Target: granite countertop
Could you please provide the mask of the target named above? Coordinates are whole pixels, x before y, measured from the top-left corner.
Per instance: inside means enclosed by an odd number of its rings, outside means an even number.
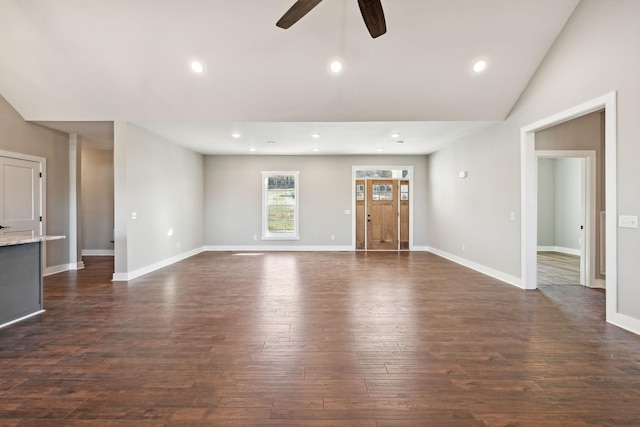
[[[0,236],[0,247],[7,246],[17,245],[30,243],[34,243],[52,240],[66,239],[66,236],[60,235],[44,235],[42,236]]]

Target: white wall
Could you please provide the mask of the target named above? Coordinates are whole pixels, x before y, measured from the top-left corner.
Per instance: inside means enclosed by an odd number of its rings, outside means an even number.
[[[637,161],[640,156],[640,121],[638,117],[640,104],[640,0],[601,1],[597,0],[582,0],[506,121],[478,134],[461,140],[453,146],[430,156],[429,205],[429,245],[506,273],[520,276],[520,231],[519,214],[512,223],[505,219],[509,210],[520,211],[520,128],[613,91],[618,92],[618,160],[618,206],[620,215],[640,215],[640,199],[637,187],[640,177]],[[640,288],[637,284],[640,268],[637,258],[640,251],[640,229],[618,229],[618,309],[620,313],[634,319],[640,319]],[[457,169],[470,168],[467,182],[456,181]],[[473,243],[464,254],[461,250],[460,244],[463,239]]]
[[[268,247],[280,246],[289,247],[352,247],[352,214],[345,215],[344,210],[352,210],[352,166],[414,166],[414,246],[424,246],[426,242],[426,224],[424,220],[426,213],[426,156],[205,156],[205,245],[225,248],[249,246]],[[261,171],[300,171],[299,183],[300,241],[261,241]],[[331,234],[336,236],[334,242],[330,238]],[[254,235],[258,236],[258,241],[253,240]]]
[[[203,156],[146,131],[130,123],[116,122],[114,146],[115,204],[115,229],[116,251],[115,279],[131,278],[195,252],[202,250],[203,242]],[[131,219],[134,211],[138,219]]]

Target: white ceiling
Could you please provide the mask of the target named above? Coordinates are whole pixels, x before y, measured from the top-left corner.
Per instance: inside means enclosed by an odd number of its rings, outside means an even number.
[[[424,153],[447,142],[457,132],[467,132],[479,122],[504,120],[580,0],[382,0],[387,22],[388,34],[372,40],[364,26],[356,0],[325,0],[289,30],[278,29],[274,24],[295,0],[0,0],[0,93],[26,120],[41,122],[58,129],[69,129],[69,122],[106,122],[125,119],[204,153],[246,154],[252,143],[257,149],[268,140],[277,140],[266,152],[291,154],[318,141],[324,154],[373,153],[382,144],[389,146],[385,153]],[[330,59],[340,57],[346,65],[341,75],[331,75],[327,69]],[[469,67],[478,58],[486,58],[490,64],[483,74],[474,76]],[[197,58],[206,65],[203,75],[191,73],[188,62]],[[401,133],[405,144],[390,144],[384,141],[393,130]],[[309,133],[319,131],[323,137],[310,143]],[[244,135],[236,141],[228,137],[233,129]],[[91,138],[113,138],[96,131]]]

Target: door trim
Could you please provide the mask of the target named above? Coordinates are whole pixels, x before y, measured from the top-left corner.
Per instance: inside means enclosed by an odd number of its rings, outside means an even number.
[[[8,151],[0,150],[0,157],[5,157],[34,162],[39,163],[39,171],[42,175],[40,181],[40,215],[43,219],[40,224],[40,235],[46,235],[46,163],[46,158]],[[44,254],[43,252],[43,259],[45,259]]]
[[[43,219],[40,223],[40,235],[46,235],[46,175],[46,158],[8,151],[0,150],[0,156],[22,160],[35,162],[39,164],[39,171],[41,175],[40,184],[40,215]],[[41,271],[45,272],[47,255],[46,252],[46,245],[42,244],[41,247],[42,252],[41,257]]]
[[[581,198],[580,205],[582,221],[585,228],[583,235],[583,242],[580,249],[580,284],[587,287],[603,287],[601,281],[596,278],[595,263],[596,219],[597,215],[595,203],[596,197],[596,150],[535,150],[536,159],[544,158],[555,159],[563,158],[568,159],[577,159],[581,160]]]
[[[400,178],[389,178],[395,180],[404,180],[409,181],[409,251],[414,250],[413,241],[413,225],[414,217],[413,213],[414,205],[413,201],[414,197],[413,184],[414,166],[396,165],[360,165],[356,166],[352,166],[351,195],[352,197],[351,209],[352,225],[352,236],[351,249],[356,251],[356,195],[354,189],[358,178],[356,178],[356,171],[360,170],[383,169],[391,169],[393,170],[404,169],[409,171],[408,177]]]
[[[521,152],[521,211],[522,215],[521,228],[521,287],[525,289],[536,289],[537,196],[537,169],[535,151],[535,132],[603,109],[605,113],[605,166],[606,254],[607,275],[606,280],[606,321],[636,333],[640,333],[640,321],[623,314],[618,311],[617,220],[617,93],[614,91],[533,123],[521,128],[520,136]]]

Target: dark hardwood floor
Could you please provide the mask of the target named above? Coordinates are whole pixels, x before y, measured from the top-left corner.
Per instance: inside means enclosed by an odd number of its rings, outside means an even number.
[[[112,264],[109,258],[86,258],[86,270],[58,274],[45,278],[45,313],[0,330],[0,426],[439,426],[448,427],[511,426],[640,426],[640,337],[604,322],[604,292],[581,287],[543,286],[537,291],[524,291],[427,253],[410,252],[390,253],[282,253],[242,257],[228,253],[204,253],[127,283],[110,283]]]

